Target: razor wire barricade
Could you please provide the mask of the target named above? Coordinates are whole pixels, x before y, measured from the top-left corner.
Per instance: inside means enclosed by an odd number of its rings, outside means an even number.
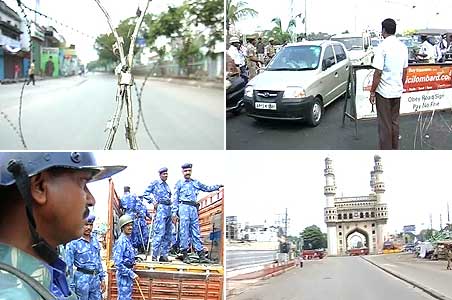
[[[141,11],[138,7],[137,15],[139,11],[131,40],[129,51],[126,56],[124,49],[124,39],[121,37],[113,26],[110,16],[99,0],[94,0],[104,14],[107,19],[108,24],[116,41],[113,47],[112,52],[119,57],[120,63],[114,71],[117,76],[116,107],[113,117],[107,122],[106,131],[108,131],[108,137],[104,149],[109,150],[111,149],[118,129],[124,105],[125,103],[127,113],[125,126],[126,134],[126,139],[130,149],[137,150],[138,146],[136,139],[136,133],[141,120],[148,136],[156,149],[160,149],[152,135],[145,121],[143,113],[141,100],[144,87],[148,78],[152,74],[152,69],[147,75],[139,91],[133,79],[132,72],[134,54],[134,47],[138,32],[143,22],[144,17],[148,9],[150,0],[146,0],[145,8]],[[21,0],[16,0],[27,26],[28,35],[30,36],[29,42],[29,46],[32,62],[33,48],[31,28],[31,23],[25,11],[26,10],[49,19],[58,24],[89,38],[95,39],[97,38],[78,30],[73,27],[58,21],[58,20],[25,5]],[[23,148],[27,150],[27,146],[22,129],[22,113],[24,89],[27,84],[28,80],[23,83],[19,100],[18,126],[14,125],[11,120],[5,112],[0,110],[0,115],[17,135],[21,141]],[[133,123],[132,95],[132,84],[135,88],[139,108],[137,122],[134,128]]]
[[[418,115],[415,127],[413,130],[413,150],[418,146],[422,149],[435,149],[439,147],[433,144],[429,130],[434,126],[445,128],[445,134],[452,134],[452,127],[446,118],[447,114],[452,119],[452,64],[446,63],[439,64],[417,64],[409,65],[400,104],[400,115]],[[358,130],[358,125],[360,120],[376,119],[377,115],[376,111],[369,101],[370,88],[372,84],[374,69],[372,66],[354,66],[352,70],[351,79],[351,97],[345,99],[342,124],[344,128],[346,118],[350,119],[355,125],[355,138],[359,139]],[[444,140],[444,136],[439,138]]]
[[[127,112],[126,123],[125,127],[126,133],[126,138],[129,144],[129,148],[133,150],[138,149],[133,123],[132,96],[132,92],[131,88],[134,83],[131,71],[133,65],[134,49],[136,38],[151,0],[146,1],[146,6],[141,12],[135,25],[134,31],[132,35],[128,54],[126,58],[124,51],[124,42],[123,38],[119,36],[116,30],[113,26],[109,14],[101,4],[99,0],[94,0],[105,15],[109,26],[115,38],[116,42],[113,49],[114,54],[119,51],[120,63],[116,69],[115,72],[118,77],[118,86],[116,94],[116,109],[112,119],[107,126],[109,133],[104,149],[109,150],[111,149],[119,124],[123,108],[125,101]]]

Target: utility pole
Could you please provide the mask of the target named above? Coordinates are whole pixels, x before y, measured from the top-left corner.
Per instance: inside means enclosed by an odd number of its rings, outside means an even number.
[[[443,227],[442,224],[442,214],[440,214],[440,230],[441,232]]]
[[[432,214],[430,214],[430,230],[434,229],[433,228],[432,223]]]
[[[304,19],[305,35],[305,40],[307,37],[307,6],[306,4],[307,0],[305,0],[304,5],[305,6],[304,9],[305,10]]]
[[[447,203],[447,214],[448,224],[450,224],[450,220],[449,209],[449,203]]]
[[[286,240],[287,242],[287,238],[288,234],[287,236],[288,226],[288,209],[286,208],[284,221],[285,227],[285,234]]]

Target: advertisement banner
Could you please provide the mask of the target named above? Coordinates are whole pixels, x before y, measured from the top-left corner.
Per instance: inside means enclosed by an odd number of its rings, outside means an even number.
[[[416,226],[414,225],[407,225],[403,226],[403,232],[406,233],[414,233],[416,230]]]
[[[452,108],[452,65],[416,65],[408,67],[406,80],[404,86],[404,92],[401,97],[400,112],[401,115],[434,110]],[[356,109],[357,119],[361,119],[376,118],[376,108],[372,109],[369,99],[374,70],[372,69],[358,69],[356,72]]]
[[[40,67],[42,71],[43,75],[51,77],[58,77],[59,73],[59,48],[43,47],[41,49],[41,63]]]

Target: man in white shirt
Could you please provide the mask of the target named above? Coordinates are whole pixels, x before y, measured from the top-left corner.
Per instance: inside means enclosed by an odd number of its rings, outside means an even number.
[[[230,42],[231,46],[229,48],[227,52],[229,56],[233,59],[237,67],[239,67],[242,65],[241,56],[239,52],[240,44],[238,37],[231,37]]]
[[[399,148],[399,123],[400,115],[399,111],[400,107],[400,99],[403,92],[403,83],[405,82],[408,63],[408,50],[406,46],[395,37],[396,27],[396,22],[392,19],[385,19],[382,23],[382,34],[384,39],[376,49],[373,64],[375,70],[369,99],[373,106],[376,102],[379,142],[379,148],[383,150]]]

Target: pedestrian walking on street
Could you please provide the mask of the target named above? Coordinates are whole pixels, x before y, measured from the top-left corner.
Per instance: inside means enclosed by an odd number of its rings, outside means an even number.
[[[118,300],[132,300],[133,281],[139,277],[133,270],[135,262],[136,251],[131,242],[131,237],[133,226],[133,220],[130,215],[126,214],[119,219],[119,225],[122,231],[121,235],[115,243],[113,250],[113,258],[116,271],[116,277],[118,292]]]
[[[153,227],[154,233],[152,246],[153,250],[152,255],[152,260],[156,261],[160,256],[159,261],[164,262],[168,262],[168,254],[170,249],[172,232],[171,231],[172,227],[171,216],[171,190],[167,183],[168,173],[168,169],[164,167],[158,170],[160,179],[154,181],[148,186],[143,195],[143,196],[148,202],[153,204],[156,210],[156,215]],[[151,200],[151,195],[153,196]]]
[[[28,71],[29,79],[27,83],[28,86],[32,80],[34,86],[35,84],[35,60],[33,60],[32,63],[31,63]]]
[[[207,186],[197,180],[191,179],[192,168],[192,164],[187,163],[181,166],[184,179],[177,182],[174,191],[172,207],[172,217],[173,223],[177,223],[179,215],[179,225],[180,247],[184,262],[191,262],[188,258],[189,242],[189,238],[191,233],[191,239],[194,248],[199,257],[199,262],[204,263],[209,261],[205,256],[201,239],[199,222],[197,196],[199,191],[210,192],[218,190],[224,185],[217,185]]]
[[[396,27],[396,22],[392,19],[385,19],[382,23],[382,35],[384,39],[380,45],[376,49],[373,64],[372,64],[375,69],[369,99],[372,105],[376,104],[379,142],[379,149],[384,150],[399,149],[399,139],[400,99],[403,92],[403,85],[405,81],[408,64],[408,51],[406,46],[395,37]]]
[[[14,69],[15,72],[14,79],[17,80],[19,76],[21,68],[20,68],[19,64],[15,64]]]
[[[79,298],[79,300],[102,300],[102,293],[105,292],[105,273],[102,264],[100,250],[100,245],[96,236],[92,234],[93,224],[95,220],[95,215],[89,215],[85,222],[83,234],[79,239],[71,241],[66,247],[66,262],[69,274],[69,282],[71,287],[75,292]],[[74,266],[76,269],[74,272]]]
[[[125,168],[120,166],[110,167],[98,166],[92,153],[68,152],[2,152],[0,156],[0,218],[2,226],[0,228],[0,299],[28,300],[35,299],[77,299],[76,294],[70,290],[66,276],[66,264],[57,254],[57,246],[81,237],[85,220],[89,213],[89,207],[95,205],[95,200],[87,186],[88,183],[110,177]]]

